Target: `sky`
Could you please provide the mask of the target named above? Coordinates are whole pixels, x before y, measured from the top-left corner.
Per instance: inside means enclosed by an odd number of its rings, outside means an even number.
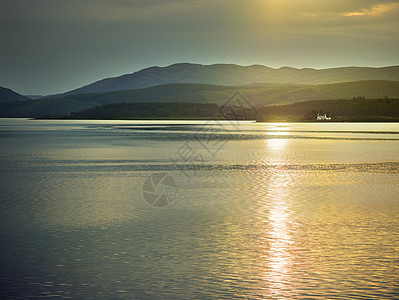
[[[283,66],[321,68],[348,66],[370,66],[374,67],[399,65],[399,1],[365,0],[121,0],[0,0],[0,86],[10,88],[19,93],[44,95],[65,92],[101,79],[134,72],[152,66],[166,66],[174,63],[185,62],[206,64],[231,63],[242,65],[260,64],[276,68]]]

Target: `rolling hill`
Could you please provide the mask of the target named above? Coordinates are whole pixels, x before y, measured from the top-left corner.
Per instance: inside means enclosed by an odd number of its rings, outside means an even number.
[[[309,68],[299,69],[288,67],[284,67],[277,69],[272,68],[261,65],[243,66],[231,64],[223,64],[205,65],[184,63],[180,63],[165,67],[152,67],[141,70],[132,74],[127,74],[117,77],[104,79],[77,89],[56,96],[61,97],[68,95],[92,93],[98,93],[123,90],[138,89],[161,85],[176,83],[191,83],[221,85],[244,85],[256,83],[265,83],[298,84],[314,85],[344,82],[368,80],[399,80],[399,66],[395,66],[379,68],[361,67],[348,67],[325,69],[313,69]]]
[[[17,93],[8,88],[0,87],[0,103],[14,102],[17,101],[26,101],[30,99]]]
[[[148,103],[161,102],[204,103],[224,104],[234,93],[239,92],[254,106],[259,107],[274,104],[288,104],[306,100],[352,99],[354,97],[362,96],[368,98],[382,98],[386,97],[399,98],[399,81],[357,81],[333,84],[313,85],[283,84],[255,84],[240,86],[229,86],[194,84],[172,84],[156,86],[148,88],[114,92],[72,95],[61,98],[48,98],[36,100],[0,104],[0,117],[32,117],[55,116],[68,116],[73,112],[77,112],[100,105],[118,103]]]

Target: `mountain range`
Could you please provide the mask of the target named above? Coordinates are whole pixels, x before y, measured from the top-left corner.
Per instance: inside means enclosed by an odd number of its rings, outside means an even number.
[[[55,116],[68,116],[73,112],[77,112],[100,105],[118,103],[143,103],[166,102],[195,103],[212,103],[222,105],[233,95],[239,91],[253,106],[260,107],[265,105],[294,103],[299,101],[310,100],[349,99],[360,96],[368,98],[382,98],[387,97],[394,98],[399,96],[399,81],[358,81],[332,84],[316,85],[270,84],[255,84],[240,86],[229,86],[194,84],[172,84],[156,86],[148,88],[113,92],[71,95],[60,98],[45,98],[36,100],[12,102],[0,104],[0,117],[32,117]]]
[[[312,69],[298,69],[286,67],[275,69],[259,65],[255,65],[247,67],[227,64],[209,65],[188,64],[184,63],[172,65],[167,67],[151,67],[134,73],[112,78],[105,79],[66,93],[33,100],[5,88],[0,88],[0,117],[32,117],[55,116],[68,116],[73,112],[79,112],[83,110],[101,105],[117,103],[143,103],[166,102],[195,103],[212,103],[221,105],[227,101],[234,93],[239,92],[249,100],[253,106],[259,107],[275,104],[291,104],[299,101],[312,100],[350,99],[354,97],[377,98],[382,98],[386,97],[399,98],[399,66],[379,68],[351,67],[318,70]]]
[[[221,64],[207,65],[184,63],[180,63],[164,67],[150,67],[131,74],[127,74],[112,78],[107,78],[79,88],[57,96],[63,96],[75,94],[98,93],[114,91],[136,89],[175,83],[193,83],[219,85],[244,85],[256,83],[306,84],[307,85],[313,85],[344,82],[367,80],[399,80],[399,66],[384,67],[380,68],[360,67],[347,67],[324,69],[314,69],[308,68],[298,69],[290,67],[284,67],[276,69],[261,65],[243,66],[231,64]]]

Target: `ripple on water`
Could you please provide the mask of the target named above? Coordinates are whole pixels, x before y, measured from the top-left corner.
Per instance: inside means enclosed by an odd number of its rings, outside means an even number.
[[[181,140],[194,135],[198,129],[176,128],[161,130],[121,130],[105,122],[107,128],[93,125],[61,131],[35,129],[22,135],[10,133],[0,135],[7,146],[0,149],[1,178],[0,185],[0,232],[2,240],[0,251],[0,298],[57,298],[156,299],[160,298],[201,299],[396,299],[399,293],[398,279],[399,201],[397,149],[395,141],[358,141],[360,137],[396,138],[394,133],[349,133],[351,140],[318,139],[336,134],[347,138],[343,125],[334,125],[336,133],[310,130],[313,125],[249,125],[233,138],[215,157],[208,157],[202,165],[180,167],[169,163],[168,157],[179,149]],[[149,174],[166,172],[175,178],[178,188],[176,199],[169,206],[157,209],[147,204],[142,197],[142,185]],[[183,176],[185,170],[196,175],[190,181]],[[292,129],[290,134],[280,137],[287,126]],[[312,139],[294,138],[308,134]],[[360,125],[344,125],[354,129]]]

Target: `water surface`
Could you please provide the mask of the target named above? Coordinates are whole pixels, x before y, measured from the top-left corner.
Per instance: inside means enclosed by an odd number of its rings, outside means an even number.
[[[243,122],[239,123],[195,121],[65,121],[0,119],[0,262],[1,298],[156,299],[172,298],[183,299],[393,299],[399,298],[399,123],[309,123],[275,124]],[[143,196],[143,185],[149,176],[170,175],[176,183],[177,193],[171,204],[158,208],[149,205]]]

